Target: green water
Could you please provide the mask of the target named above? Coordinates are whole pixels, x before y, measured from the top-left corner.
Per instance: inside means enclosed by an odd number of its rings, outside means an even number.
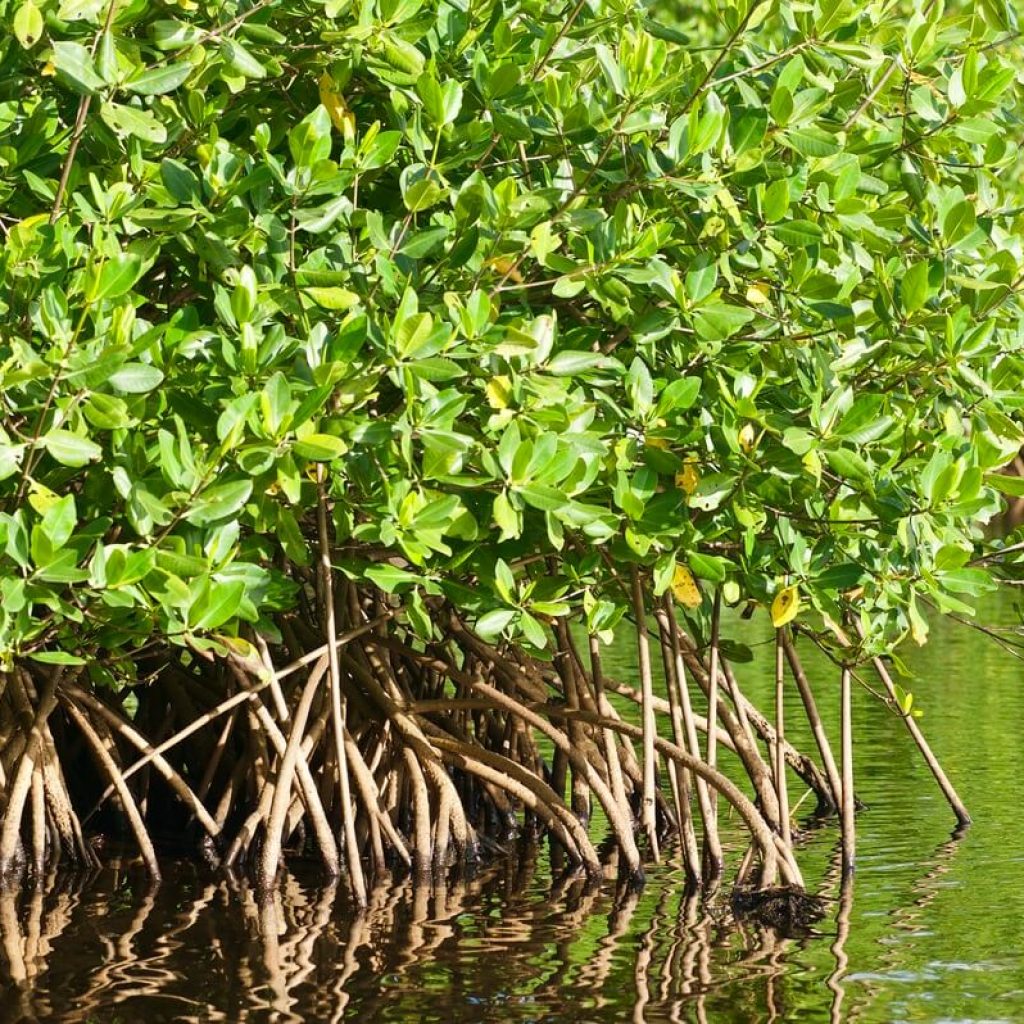
[[[862,691],[855,693],[857,793],[868,806],[858,817],[858,867],[846,928],[838,928],[839,904],[811,936],[786,940],[683,898],[680,873],[671,860],[651,870],[646,888],[638,894],[618,893],[612,881],[589,891],[579,879],[557,880],[546,849],[489,865],[476,879],[429,892],[395,884],[375,891],[368,912],[358,916],[338,893],[317,887],[316,878],[290,877],[275,905],[259,907],[251,893],[189,864],[169,865],[163,884],[153,889],[131,863],[43,894],[0,897],[0,958],[4,974],[0,1022],[43,1020],[113,1022],[210,1021],[697,1021],[1024,1021],[1024,845],[1021,828],[1020,758],[1024,665],[963,626],[938,626],[928,647],[911,653],[921,724],[976,820],[963,837],[951,839],[952,816],[899,721]],[[827,828],[809,835],[798,854],[809,887],[836,897],[836,833]],[[766,646],[740,676],[744,689],[766,707],[772,651]],[[812,678],[834,735],[837,681],[833,670],[811,660]],[[627,646],[609,659],[609,672],[627,680],[634,657]],[[1009,605],[986,608],[987,622],[1011,621]],[[795,740],[798,701],[789,707]]]

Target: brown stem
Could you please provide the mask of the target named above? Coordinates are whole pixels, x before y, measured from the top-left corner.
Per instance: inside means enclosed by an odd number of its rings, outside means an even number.
[[[351,734],[346,730],[345,743],[353,773],[354,782],[366,809],[370,825],[371,845],[377,870],[382,870],[385,863],[381,833],[386,834],[391,845],[396,851],[405,864],[411,866],[411,858],[405,843],[383,808],[375,780]]]
[[[42,879],[45,870],[47,833],[46,804],[42,768],[37,763],[32,774],[31,793],[32,833],[32,868],[34,876],[37,881]]]
[[[505,790],[532,810],[549,825],[567,848],[574,852],[592,877],[601,875],[601,864],[585,829],[557,794],[540,779],[515,762],[485,748],[461,744],[456,740],[441,736],[432,737],[432,742],[446,759],[468,773],[477,775]]]
[[[322,732],[326,713],[321,713],[316,724],[303,739],[299,755],[295,764],[301,794],[312,822],[317,843],[323,864],[328,877],[335,878],[340,872],[338,849],[312,774],[307,758]],[[286,750],[286,740],[279,727],[262,701],[254,699],[251,706],[261,730],[261,738],[265,735],[270,741],[279,757],[283,757]],[[247,677],[235,665],[234,670],[239,682],[244,688],[247,684]],[[263,806],[257,820],[267,814],[272,804]],[[318,684],[322,677],[322,670],[318,676],[316,667],[310,677],[316,676]]]
[[[691,757],[699,760],[701,755],[697,729],[697,719],[693,711],[686,679],[686,669],[683,657],[680,632],[674,610],[669,600],[665,607],[670,644],[675,670],[674,674],[677,685],[677,694],[686,744],[676,742],[677,746],[687,750]],[[711,798],[706,781],[699,776],[695,776],[698,804],[704,824],[705,869],[709,880],[717,879],[721,874],[724,866],[724,858],[716,823],[712,810]],[[705,733],[719,730],[710,717],[705,724]]]
[[[925,760],[935,779],[954,812],[960,827],[970,824],[972,819],[966,807],[942,768],[914,718],[907,713],[902,716],[907,729]],[[874,656],[872,663],[890,698],[899,707],[895,685],[882,659]],[[856,626],[863,639],[863,628],[858,621]]]
[[[429,793],[421,764],[412,748],[403,744],[402,755],[407,767],[407,775],[411,786],[414,828],[413,833],[412,853],[414,872],[421,878],[429,875],[432,852],[432,832],[430,818]]]
[[[853,782],[853,745],[851,691],[851,669],[844,664],[841,671],[841,737],[842,791],[841,818],[842,848],[842,868],[844,875],[852,874],[855,866],[855,808]]]
[[[161,874],[155,849],[136,802],[123,776],[113,758],[89,720],[73,701],[66,697],[62,700],[64,707],[77,726],[93,752],[95,758],[102,770],[110,779],[137,841],[144,864],[154,880],[160,880]]]
[[[720,655],[719,642],[721,607],[721,589],[717,588],[714,595],[711,624],[710,655],[708,678],[708,727],[706,739],[707,747],[706,765],[712,770],[717,770],[717,729],[712,727],[719,719],[719,700],[718,696]],[[709,791],[707,827],[712,834],[717,834],[717,791],[713,788]],[[721,872],[721,865],[716,861],[713,853],[706,842],[705,847],[706,862],[704,872],[706,878],[716,878]]]
[[[633,611],[636,622],[637,647],[642,696],[642,712],[643,784],[641,810],[641,823],[645,831],[650,851],[656,863],[659,859],[659,849],[657,833],[656,805],[657,776],[654,743],[656,732],[656,722],[653,704],[653,682],[643,587],[637,567],[633,565],[631,574]]]
[[[20,831],[25,803],[30,791],[32,778],[36,765],[40,758],[43,741],[42,733],[46,721],[56,705],[56,690],[59,674],[55,672],[46,679],[39,696],[37,708],[28,733],[28,738],[12,777],[8,799],[0,828],[0,880],[6,878],[21,847]]]
[[[604,810],[621,849],[629,875],[637,880],[643,877],[640,855],[633,834],[631,824],[616,804],[610,790],[581,752],[574,749],[565,734],[546,719],[518,702],[513,698],[481,680],[473,680],[473,688],[510,712],[517,715],[549,738],[558,749],[564,750],[573,768],[583,774]]]
[[[303,736],[311,707],[319,686],[328,668],[328,659],[322,658],[310,673],[291,719],[291,727],[287,742],[279,763],[261,856],[259,877],[262,885],[268,888],[276,877],[281,856],[284,827],[291,800],[297,762],[300,757]]]
[[[201,825],[215,845],[220,841],[220,827],[178,772],[170,765],[162,755],[153,755],[152,762],[154,767],[178,796],[192,811]],[[75,702],[102,716],[112,728],[137,749],[146,754],[153,754],[153,748],[137,731],[98,699],[75,685],[65,682],[61,687]]]
[[[658,622],[669,703],[669,713],[675,745],[687,750],[688,739],[680,693],[681,686],[685,685],[685,674],[680,679],[680,673],[686,673],[682,661],[673,645],[671,621],[674,617],[671,594],[666,592],[654,614]],[[700,877],[700,858],[691,809],[691,776],[687,770],[678,768],[674,760],[669,763],[677,810],[678,824],[685,871],[690,882],[697,885]]]
[[[723,796],[738,812],[760,848],[762,856],[761,885],[771,885],[780,867],[787,881],[802,886],[802,878],[791,851],[772,830],[752,801],[727,777],[719,771],[710,767],[702,758],[695,757],[669,741],[658,737],[655,741],[655,748],[666,757],[670,757],[706,781],[710,787]],[[635,737],[642,736],[642,729],[627,723],[610,719],[582,710],[573,713],[585,720]],[[552,717],[567,717],[568,712],[564,709],[551,709]]]
[[[613,798],[617,805],[622,808],[624,814],[629,815],[629,805],[625,790],[623,775],[614,733],[605,727],[601,730],[605,759]],[[604,692],[604,681],[599,637],[591,633],[589,640],[591,671],[596,707],[602,714],[606,698]]]
[[[332,725],[335,742],[339,795],[345,840],[345,849],[350,881],[356,902],[362,907],[367,903],[366,886],[358,846],[349,782],[348,763],[344,745],[346,710],[343,698],[337,639],[328,513],[324,466],[321,462],[317,468],[317,523],[320,552],[320,572],[323,602],[323,623],[328,645]]]
[[[791,842],[790,818],[786,774],[786,763],[783,748],[785,738],[784,715],[785,655],[782,637],[786,627],[776,630],[775,690],[776,741],[774,745],[774,767],[777,797],[779,808],[779,821],[782,838],[787,845]]]
[[[580,689],[576,660],[569,635],[568,627],[563,619],[558,619],[554,630],[560,656],[558,660],[559,671],[563,679],[564,689],[567,705],[571,708],[580,707]],[[590,804],[590,795],[584,778],[574,771],[572,778],[572,809],[584,824],[589,820],[591,811]],[[583,747],[587,741],[582,724],[575,722],[570,725],[570,739],[576,747]]]
[[[758,801],[767,820],[774,825],[778,824],[779,812],[773,770],[762,758],[751,723],[753,706],[743,695],[729,662],[723,659],[720,666],[725,685],[734,708],[738,730],[735,735],[738,749],[742,751],[741,757],[755,790]],[[720,713],[725,705],[721,702],[719,707]]]
[[[789,632],[783,635],[783,647],[797,686],[828,779],[834,809],[839,810],[841,803],[841,782],[838,769],[827,734],[821,721],[810,685]]]

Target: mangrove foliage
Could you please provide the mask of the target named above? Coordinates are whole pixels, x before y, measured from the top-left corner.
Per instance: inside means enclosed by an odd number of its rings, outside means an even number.
[[[841,823],[845,868],[854,867],[851,687],[865,684],[906,721],[962,823],[970,819],[923,738],[897,646],[925,642],[935,615],[970,616],[976,598],[1019,571],[1020,546],[987,531],[1023,482],[1001,471],[1022,448],[1022,248],[1020,63],[1012,2],[758,0],[652,5],[626,0],[0,0],[0,876],[39,878],[52,864],[93,861],[95,828],[129,836],[155,876],[161,847],[175,842],[270,885],[285,856],[314,856],[364,901],[371,876],[406,868],[419,877],[467,863],[522,834],[547,834],[572,864],[638,879],[669,843],[694,884],[729,881],[800,895],[794,787]],[[739,615],[770,619],[777,641],[777,700],[760,709],[744,694]],[[801,751],[787,743],[783,690],[797,688],[816,743]],[[601,653],[622,629],[636,636],[635,678],[610,678]],[[726,866],[718,820],[727,811],[749,832],[749,852]],[[842,735],[826,734],[814,695],[841,689]],[[835,673],[809,679],[799,650],[813,643],[830,653]]]

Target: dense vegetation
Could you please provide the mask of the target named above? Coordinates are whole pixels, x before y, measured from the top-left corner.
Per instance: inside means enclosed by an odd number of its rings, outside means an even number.
[[[776,726],[746,700],[731,668],[748,653],[721,631],[722,606],[769,609],[778,633],[779,687],[788,661],[813,721],[813,684],[803,676],[790,625],[834,653],[847,704],[854,667],[873,664],[913,729],[911,699],[879,661],[907,636],[924,643],[931,613],[961,614],[1011,566],[985,539],[985,528],[1021,482],[998,472],[1022,447],[1020,105],[1012,4],[780,2],[650,6],[624,0],[501,4],[488,0],[283,0],[243,3],[0,0],[0,302],[3,426],[0,436],[0,629],[4,794],[0,871],[90,855],[78,821],[97,796],[113,797],[156,872],[150,831],[194,819],[211,858],[274,878],[283,846],[313,846],[362,895],[365,865],[442,866],[523,825],[544,827],[592,872],[601,867],[586,825],[593,798],[604,808],[629,875],[677,828],[692,877],[720,873],[715,796],[735,804],[751,832],[762,884],[796,882],[785,785],[787,759],[830,811],[843,804],[848,864],[853,856],[848,714],[840,766],[819,729],[820,765],[776,739]],[[619,718],[600,669],[600,647],[628,619],[637,633],[639,727]],[[751,797],[717,769],[722,745],[740,755]],[[180,798],[180,818],[148,803],[149,774]],[[666,694],[653,693],[651,647],[665,659]],[[670,718],[672,742],[655,735],[661,713]]]

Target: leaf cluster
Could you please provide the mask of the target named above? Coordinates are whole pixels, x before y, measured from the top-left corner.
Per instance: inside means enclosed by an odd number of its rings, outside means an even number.
[[[144,0],[8,0],[0,5],[0,650],[5,658],[88,659],[98,673],[154,638],[198,645],[295,607],[310,579],[318,466],[326,468],[340,570],[407,597],[413,623],[431,629],[422,601],[444,598],[488,634],[544,647],[550,622],[568,615],[605,635],[624,614],[630,564],[661,594],[681,579],[698,632],[716,586],[730,603],[770,604],[781,591],[835,620],[859,612],[874,650],[926,632],[925,608],[970,612],[969,599],[991,587],[983,531],[1016,485],[996,472],[1021,448],[1021,111],[1016,17],[1011,3],[769,2],[649,6],[631,1],[349,0],[165,4]]]

